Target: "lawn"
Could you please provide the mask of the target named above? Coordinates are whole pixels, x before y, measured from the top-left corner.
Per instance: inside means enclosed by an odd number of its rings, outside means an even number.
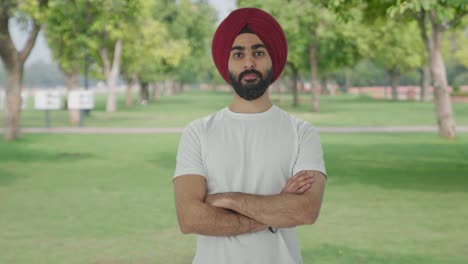
[[[181,234],[177,228],[171,181],[180,134],[138,135],[34,135],[30,134],[15,142],[0,142],[0,263],[160,263],[177,264],[190,263],[195,249],[195,236]],[[382,134],[321,134],[329,178],[320,220],[315,225],[299,227],[299,235],[305,263],[343,264],[352,263],[419,263],[462,264],[468,261],[468,226],[465,221],[468,217],[468,137],[463,133],[454,141],[441,140],[433,133]],[[202,110],[187,111],[187,119],[212,109],[208,106]],[[169,100],[190,100],[184,95]],[[169,103],[164,103],[166,113],[171,107]],[[175,112],[182,114],[181,110],[173,106]],[[189,103],[202,106],[203,102]],[[160,106],[149,106],[156,109]]]
[[[304,94],[300,95],[300,106],[296,108],[291,107],[291,94],[286,95],[283,102],[279,102],[279,94],[272,94],[273,102],[283,109],[318,126],[393,126],[416,125],[436,125],[434,105],[430,102],[413,102],[378,100],[367,97],[362,97],[347,95],[335,97],[327,96],[321,96],[321,111],[317,113],[310,112],[310,94]],[[209,92],[193,91],[173,96],[162,96],[160,102],[150,104],[146,106],[139,105],[129,108],[124,108],[124,94],[119,94],[118,112],[114,113],[105,113],[105,97],[101,94],[96,94],[96,108],[85,120],[85,126],[102,127],[182,127],[186,125],[192,120],[208,115],[228,105],[232,99],[232,94],[223,92]],[[43,111],[37,111],[32,108],[32,100],[30,100],[29,107],[23,111],[21,123],[23,127],[43,127],[45,115]],[[466,103],[454,103],[453,106],[457,125],[468,125],[468,107]],[[67,114],[65,110],[51,111],[52,127],[60,127],[67,126]]]

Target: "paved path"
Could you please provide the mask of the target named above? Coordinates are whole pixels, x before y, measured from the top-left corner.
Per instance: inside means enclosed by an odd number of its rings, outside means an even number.
[[[22,133],[58,134],[133,134],[149,134],[172,133],[181,133],[184,129],[179,127],[157,128],[112,128],[84,127],[80,128],[58,127],[56,128],[25,128],[21,129]],[[319,132],[330,133],[351,133],[374,132],[390,133],[409,132],[437,132],[437,127],[433,126],[400,126],[370,127],[364,126],[362,127],[318,127]],[[468,133],[468,126],[457,126],[457,133]],[[0,128],[0,132],[3,133],[3,129]]]

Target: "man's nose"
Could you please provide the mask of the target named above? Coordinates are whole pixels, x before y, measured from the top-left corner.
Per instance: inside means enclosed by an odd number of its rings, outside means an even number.
[[[253,69],[255,69],[255,62],[254,58],[250,55],[247,55],[245,58],[244,70]]]

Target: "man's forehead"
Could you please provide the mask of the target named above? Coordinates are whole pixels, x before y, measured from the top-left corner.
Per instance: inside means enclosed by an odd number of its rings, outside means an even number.
[[[250,33],[244,33],[237,36],[234,41],[232,47],[239,46],[246,47],[250,47],[257,44],[261,44],[264,45],[264,44],[261,40],[256,34]]]

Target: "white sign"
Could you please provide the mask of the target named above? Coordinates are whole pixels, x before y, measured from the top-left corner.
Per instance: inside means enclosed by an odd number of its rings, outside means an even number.
[[[61,107],[61,100],[60,93],[57,91],[37,91],[36,93],[35,91],[34,102],[34,108],[38,110],[59,110]]]
[[[94,107],[94,96],[92,91],[86,90],[78,90],[76,91],[70,91],[68,94],[68,109],[93,109]]]
[[[2,109],[6,108],[7,102],[6,93],[4,91],[0,91],[0,109]],[[27,101],[28,97],[26,92],[23,91],[21,94],[22,105],[22,109],[26,109],[27,105]]]

